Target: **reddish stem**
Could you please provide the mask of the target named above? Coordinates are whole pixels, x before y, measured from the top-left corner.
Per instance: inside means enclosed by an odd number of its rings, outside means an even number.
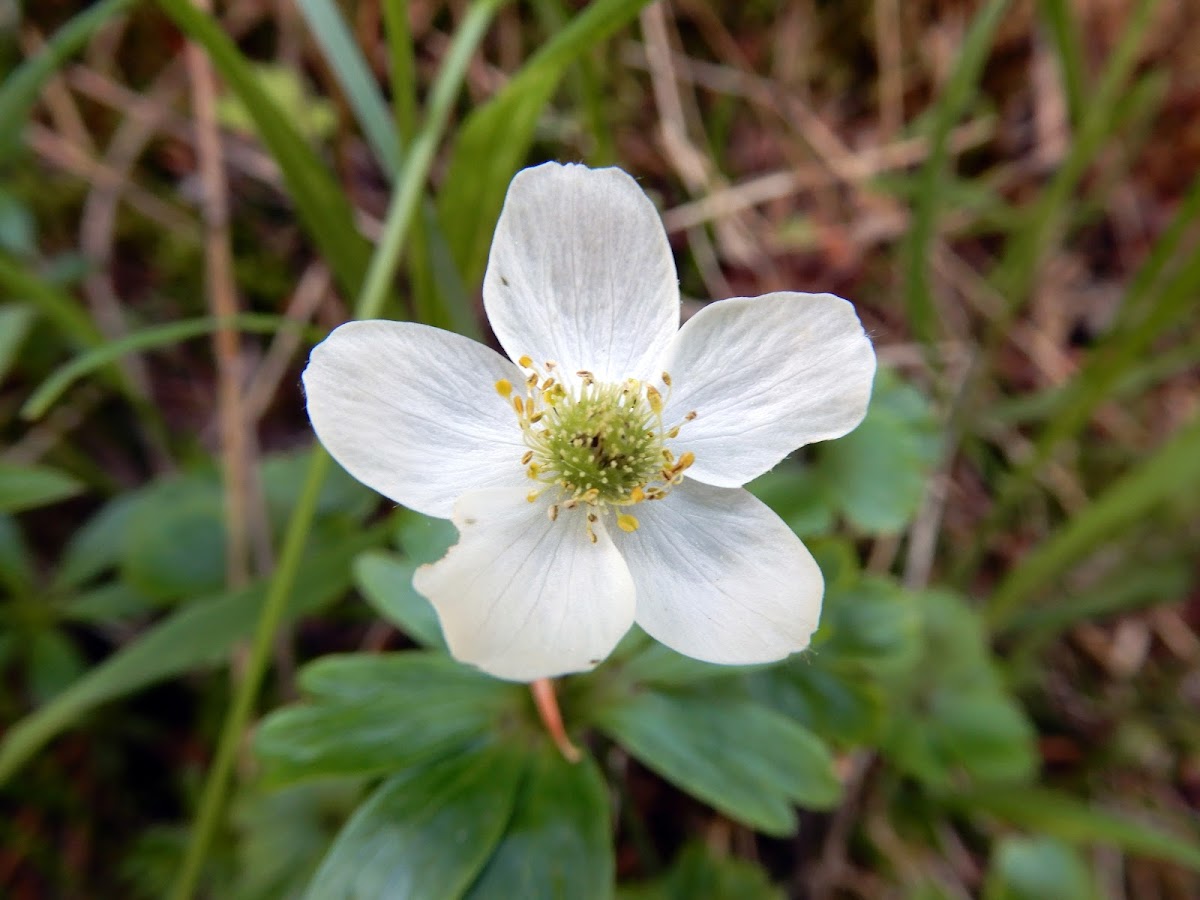
[[[548,733],[564,757],[572,763],[577,762],[582,758],[581,752],[570,740],[566,733],[554,689],[552,679],[538,679],[529,685],[540,717]]]

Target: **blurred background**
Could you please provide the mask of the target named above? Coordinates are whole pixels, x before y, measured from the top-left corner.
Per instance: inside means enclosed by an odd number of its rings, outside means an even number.
[[[421,641],[405,573],[452,542],[454,532],[394,508],[335,469],[310,497],[312,441],[298,381],[310,346],[357,311],[430,322],[489,341],[477,291],[502,193],[517,168],[549,159],[622,166],[659,206],[677,259],[686,315],[708,300],[789,290],[833,292],[853,300],[883,363],[869,419],[847,439],[806,449],[752,486],[813,547],[830,585],[823,631],[810,655],[744,681],[745,694],[820,738],[838,779],[835,802],[801,803],[797,821],[771,822],[588,729],[612,796],[618,890],[626,897],[1200,897],[1200,553],[1200,5],[1192,0],[802,0],[735,2],[228,0],[207,13],[189,0],[0,3],[0,605],[0,895],[8,897],[165,897],[180,862],[231,700],[251,678],[252,719],[302,697],[296,672],[325,653],[398,651]],[[278,791],[260,784],[260,761],[245,742],[235,747],[234,786],[203,871],[211,897],[295,897],[363,793],[364,777],[302,782]],[[293,576],[260,692],[252,637],[281,556]],[[307,502],[311,521],[284,538]]]

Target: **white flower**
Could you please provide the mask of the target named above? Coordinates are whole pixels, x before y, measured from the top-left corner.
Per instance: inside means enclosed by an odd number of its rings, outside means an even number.
[[[810,553],[779,517],[741,487],[801,445],[843,436],[862,420],[869,401],[876,356],[850,303],[830,294],[779,293],[713,302],[679,328],[679,293],[672,255],[655,207],[624,171],[547,163],[513,178],[495,234],[482,291],[488,319],[508,359],[462,336],[410,322],[362,321],[344,324],[314,349],[303,377],[310,418],[322,444],[354,477],[397,502],[430,516],[453,519],[461,538],[440,562],[418,569],[413,584],[435,606],[452,655],[503,679],[530,680],[590,669],[605,658],[635,621],[653,637],[683,654],[716,663],[745,664],[774,661],[806,647],[819,619],[824,580]]]

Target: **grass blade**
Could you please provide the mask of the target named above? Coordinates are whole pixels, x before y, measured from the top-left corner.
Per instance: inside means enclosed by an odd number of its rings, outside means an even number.
[[[104,343],[80,355],[56,369],[34,392],[21,409],[21,416],[28,420],[38,419],[76,381],[128,354],[171,345],[187,339],[209,334],[223,327],[231,327],[245,332],[272,333],[288,327],[299,327],[289,320],[280,316],[260,314],[241,314],[228,319],[207,317],[185,320],[143,329],[118,340]]]
[[[194,6],[190,0],[158,0],[158,4],[188,37],[204,48],[216,69],[250,114],[261,137],[280,167],[302,222],[330,266],[343,290],[352,295],[357,294],[361,288],[370,252],[369,244],[356,229],[350,204],[342,190],[290,121],[280,111],[259,83],[252,69],[232,41],[212,18]]]
[[[503,90],[465,120],[455,145],[439,201],[439,213],[453,258],[465,284],[474,287],[481,280],[491,239],[509,181],[525,159],[532,143],[535,125],[570,63],[632,20],[650,0],[598,0],[589,5],[528,61]]]
[[[1070,565],[1121,529],[1136,522],[1156,506],[1200,486],[1200,420],[1200,416],[1177,433],[1152,455],[1123,476],[1090,505],[1066,523],[1064,527],[1027,556],[1006,576],[986,604],[985,614],[993,628],[1002,629],[1010,625],[1026,600],[1034,593],[1060,576]]]
[[[83,46],[96,30],[133,4],[133,0],[103,0],[73,18],[56,32],[39,53],[23,62],[4,82],[0,90],[0,119],[6,126],[0,136],[0,162],[8,161],[20,145],[22,130],[14,125],[27,122],[45,83],[60,66]]]
[[[308,24],[310,32],[334,71],[368,143],[383,168],[393,176],[399,171],[402,153],[400,139],[387,104],[338,7],[330,0],[299,0],[298,7]]]
[[[936,107],[930,138],[930,152],[918,181],[909,237],[905,247],[905,297],[909,321],[918,337],[929,343],[937,337],[937,317],[928,276],[932,242],[936,235],[936,222],[942,202],[941,186],[948,157],[950,133],[974,95],[997,30],[1008,5],[1008,0],[994,0],[976,17],[966,37],[955,68]]]

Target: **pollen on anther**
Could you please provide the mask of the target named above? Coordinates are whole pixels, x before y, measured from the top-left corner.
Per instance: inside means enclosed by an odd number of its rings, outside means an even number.
[[[641,503],[645,498],[645,491],[640,487],[635,487],[631,492],[629,498],[632,503]]]
[[[522,456],[521,460],[521,464],[525,465],[529,464],[533,457],[534,453],[531,449]]]
[[[506,379],[501,379],[496,381],[494,386],[497,393],[503,397],[507,398],[512,394],[513,387],[510,381]]]
[[[639,526],[639,522],[637,518],[631,515],[622,513],[617,516],[617,523],[619,528],[627,533],[631,533],[637,530]]]
[[[532,366],[532,360],[530,356],[526,355],[522,355],[518,360],[518,365],[524,368],[528,368]]]

